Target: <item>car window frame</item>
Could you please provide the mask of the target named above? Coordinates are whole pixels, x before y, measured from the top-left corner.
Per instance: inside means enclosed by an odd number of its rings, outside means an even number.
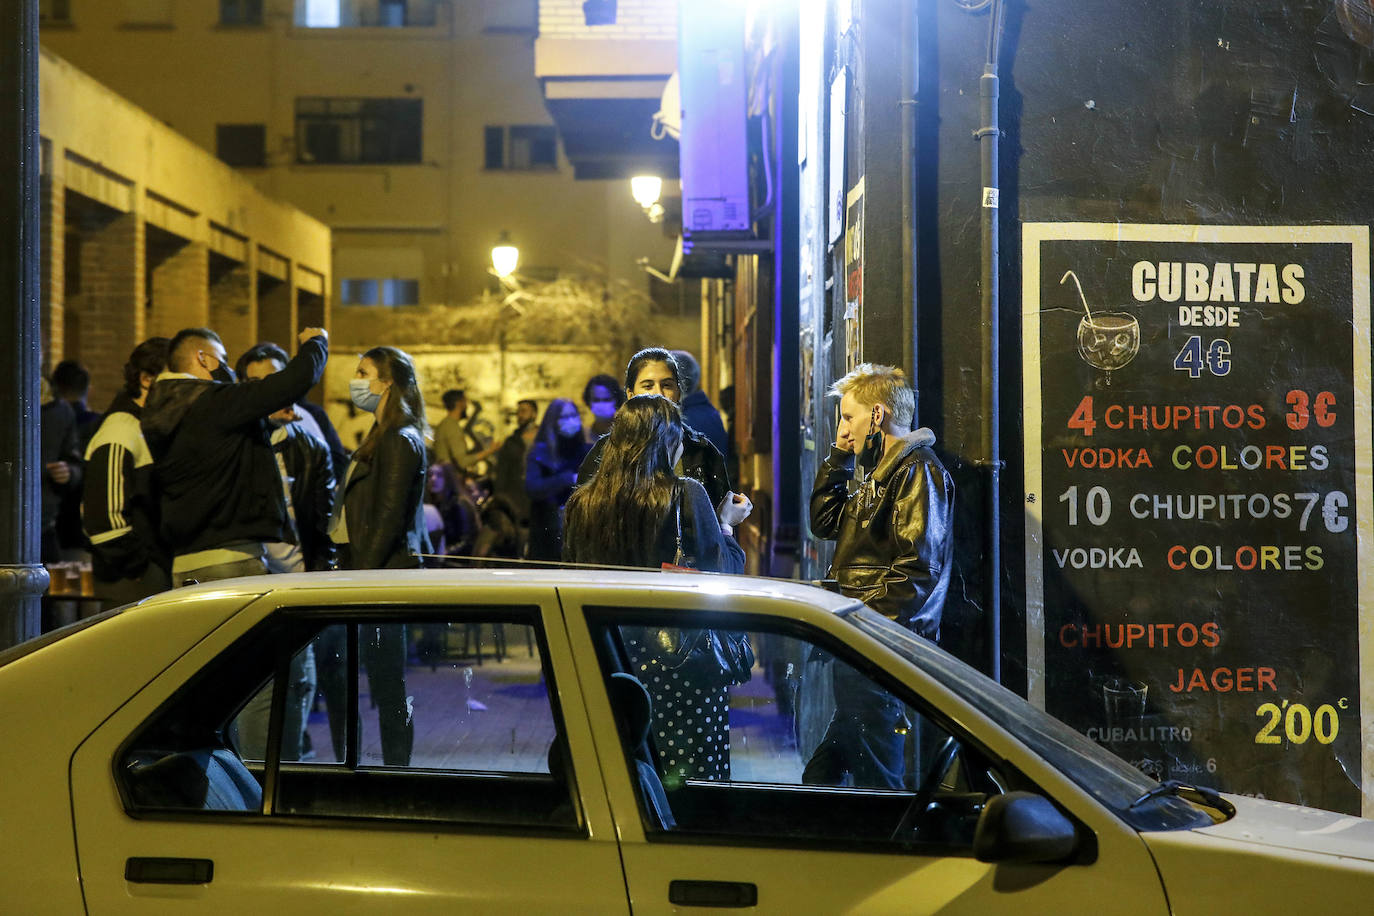
[[[937,652],[924,658],[915,657],[926,651],[915,634],[890,629],[891,620],[858,602],[852,607],[837,612],[840,620],[899,656],[948,692],[977,708],[993,725],[1057,771],[1114,818],[1136,831],[1176,831],[1208,827],[1217,821],[1204,807],[1177,795],[1159,796],[1149,808],[1132,808],[1132,803],[1157,783],[1081,733],[994,681],[972,681],[961,668],[974,670],[937,645],[927,647]],[[1087,778],[1082,769],[1064,765],[1067,758],[1078,758],[1103,767],[1123,783],[1136,783],[1124,794],[1111,799],[1105,794],[1104,782]],[[1035,727],[1030,720],[1019,715],[1023,704],[1044,727]],[[881,627],[883,635],[874,635]]]
[[[611,626],[664,626],[724,629],[753,633],[761,631],[786,636],[828,653],[869,679],[984,760],[1013,789],[1032,791],[1051,801],[1077,827],[1083,840],[1078,861],[1086,863],[1095,859],[1097,844],[1094,829],[1055,799],[1054,795],[1005,757],[993,751],[964,726],[919,695],[917,691],[839,635],[810,622],[786,616],[754,612],[700,608],[654,608],[638,604],[611,604],[591,596],[578,603],[596,654],[596,678],[610,705],[606,681],[611,672],[604,654],[610,650],[602,638]],[[634,759],[623,741],[618,741],[617,761],[631,783],[644,839],[650,843],[859,852],[867,854],[974,858],[972,846],[910,841],[876,841],[869,843],[811,837],[755,836],[699,831],[665,830],[656,822],[636,784]],[[909,790],[844,787],[814,787],[781,783],[740,782],[745,787],[801,794],[810,791],[915,797]],[[701,791],[729,791],[728,785],[699,780]],[[617,671],[626,671],[623,643],[618,646]],[[840,632],[872,638],[845,623]]]
[[[464,616],[480,618],[481,622],[532,626],[556,733],[567,747],[567,717],[564,713],[548,637],[549,623],[562,626],[561,618],[546,615],[547,607],[538,600],[485,600],[466,604],[449,601],[425,602],[359,599],[337,604],[278,604],[264,610],[262,618],[218,651],[167,696],[119,742],[110,764],[122,811],[130,818],[181,822],[234,821],[267,825],[452,833],[591,838],[591,827],[573,754],[567,752],[563,782],[574,817],[571,825],[483,824],[450,820],[347,815],[287,814],[277,812],[277,792],[279,788],[281,730],[285,714],[286,691],[275,689],[275,681],[286,678],[292,658],[327,625],[342,624],[348,626],[350,675],[347,679],[349,715],[345,722],[350,734],[356,732],[359,676],[356,625],[377,622],[407,625],[428,622],[460,622]],[[222,733],[259,690],[274,681],[267,741],[262,769],[262,803],[256,811],[199,810],[142,806],[135,803],[120,771],[122,763],[151,726],[215,674],[226,655],[246,653],[255,641],[273,639],[272,635],[317,619],[320,625],[303,627],[290,640],[276,639],[270,673],[235,704],[216,730],[237,755],[237,751]],[[451,771],[420,767],[403,768],[358,764],[353,772],[395,773],[401,769],[441,778],[463,778],[464,773],[497,781],[506,774],[486,771]],[[347,768],[347,762],[304,764],[315,767]],[[347,742],[356,754],[356,737]]]

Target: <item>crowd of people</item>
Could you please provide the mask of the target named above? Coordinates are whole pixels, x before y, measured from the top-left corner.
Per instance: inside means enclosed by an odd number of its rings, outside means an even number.
[[[651,346],[632,356],[621,381],[606,373],[589,378],[580,397],[592,422],[571,398],[518,402],[514,429],[499,441],[462,389],[443,393],[444,418],[430,430],[414,362],[402,349],[379,345],[362,354],[348,387],[351,406],[373,420],[349,452],[323,410],[305,398],[322,377],[329,354],[324,329],[301,330],[294,357],[274,342],[259,343],[231,365],[221,337],[205,327],[139,343],[125,364],[122,387],[103,416],[88,409],[89,374],[75,362],[60,363],[44,383],[42,547],[44,563],[89,550],[96,595],[119,604],[182,585],[240,576],[333,569],[397,569],[501,559],[742,573],[747,559],[734,533],[754,507],[729,481],[726,428],[700,386],[700,368],[691,354]],[[836,441],[820,468],[809,505],[813,532],[838,544],[831,573],[842,590],[924,636],[936,640],[950,571],[953,482],[932,451],[933,435],[914,424],[914,395],[898,369],[862,364],[833,386],[841,407]],[[728,685],[747,679],[755,661],[748,640],[731,640],[711,631],[677,629],[627,636],[627,650],[647,681],[659,725],[703,735],[662,765],[681,777],[722,778],[728,766]],[[835,677],[831,725],[806,768],[805,781],[899,786],[904,777],[897,704],[871,684]],[[403,765],[410,757],[415,732],[405,687],[408,634],[399,626],[368,627],[359,651],[378,712],[383,762]],[[697,722],[703,707],[674,701],[662,674],[704,646],[723,671],[702,675],[713,719]],[[325,693],[341,647],[316,643],[298,656],[291,673],[301,727],[319,683]]]
[[[492,558],[558,561],[564,557],[564,508],[575,489],[595,474],[604,439],[630,393],[658,395],[671,402],[684,429],[682,465],[718,505],[730,488],[723,455],[728,447],[722,417],[699,388],[699,364],[686,352],[651,348],[634,355],[622,382],[608,373],[591,376],[580,393],[590,423],[577,403],[567,398],[517,403],[510,434],[498,439],[464,390],[448,390],[442,395],[443,419],[429,428],[413,362],[401,349],[379,346],[362,355],[349,388],[351,407],[373,419],[352,450],[346,447],[324,409],[304,396],[320,380],[328,354],[327,336],[320,328],[302,331],[294,359],[278,344],[264,341],[241,354],[231,368],[222,340],[209,328],[188,328],[172,338],[152,337],[135,347],[123,369],[123,384],[103,415],[88,408],[90,375],[77,361],[63,361],[42,381],[42,558],[45,564],[89,556],[97,594],[111,604],[131,601],[184,583],[266,572],[422,565],[423,558]]]

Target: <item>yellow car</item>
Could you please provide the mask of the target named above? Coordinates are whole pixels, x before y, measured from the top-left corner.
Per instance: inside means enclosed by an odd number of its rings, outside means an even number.
[[[258,577],[178,589],[0,653],[1,862],[5,862],[4,913],[174,914],[257,913],[667,914],[735,910],[780,914],[1285,913],[1320,901],[1356,913],[1374,900],[1374,822],[1154,781],[942,651],[855,602],[804,584],[710,575],[611,571],[413,570]]]

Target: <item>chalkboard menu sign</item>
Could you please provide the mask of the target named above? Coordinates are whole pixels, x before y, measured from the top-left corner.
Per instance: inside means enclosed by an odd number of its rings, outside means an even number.
[[[1369,242],[1367,227],[1238,227],[1045,223],[1024,225],[1023,300],[1028,659],[1032,701],[1154,776],[1351,813],[1372,813],[1371,761],[1362,759],[1361,711],[1374,708],[1360,686],[1374,677],[1371,633],[1371,473]]]

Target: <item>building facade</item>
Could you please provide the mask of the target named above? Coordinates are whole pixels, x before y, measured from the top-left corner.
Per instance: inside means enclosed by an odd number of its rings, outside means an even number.
[[[436,371],[436,377],[476,380],[474,396],[510,415],[519,397],[578,396],[587,375],[620,369],[636,344],[695,345],[698,307],[673,290],[654,288],[642,264],[668,264],[673,243],[646,220],[625,183],[611,173],[582,174],[569,154],[574,143],[560,139],[534,75],[536,4],[531,0],[466,3],[376,0],[225,0],[219,4],[189,0],[107,3],[77,0],[45,5],[43,44],[76,62],[233,167],[265,194],[291,202],[331,227],[334,276],[329,290],[339,319],[336,350],[386,343],[451,353],[454,364]],[[602,290],[596,297],[632,301],[653,323],[652,339],[594,343],[584,364],[537,391],[502,381],[474,362],[502,360],[504,322],[466,321],[450,312],[482,311],[512,292],[491,273],[491,249],[504,238],[521,252],[515,282],[530,294],[569,277]],[[347,413],[344,389],[326,380],[331,411]],[[520,310],[506,308],[501,315],[514,321]],[[574,310],[565,319],[576,325],[583,317]]]
[[[79,359],[92,373],[91,406],[102,409],[122,384],[122,367],[135,345],[152,335],[169,336],[188,325],[218,328],[230,353],[238,353],[262,338],[280,341],[290,351],[300,327],[330,325],[331,243],[328,227],[294,207],[272,200],[231,168],[60,57],[45,51],[39,61],[41,169],[41,322],[44,365],[49,369],[63,359]]]
[[[192,0],[103,3],[73,0],[49,5],[42,36],[43,44],[72,61],[238,169],[265,193],[289,201],[329,225],[334,232],[335,294],[339,306],[461,305],[492,286],[490,250],[504,232],[520,250],[522,272],[538,279],[586,266],[647,292],[647,279],[635,259],[661,256],[666,242],[643,226],[639,209],[619,182],[575,181],[532,73],[536,9],[533,0],[467,3],[287,0],[208,3]]]

